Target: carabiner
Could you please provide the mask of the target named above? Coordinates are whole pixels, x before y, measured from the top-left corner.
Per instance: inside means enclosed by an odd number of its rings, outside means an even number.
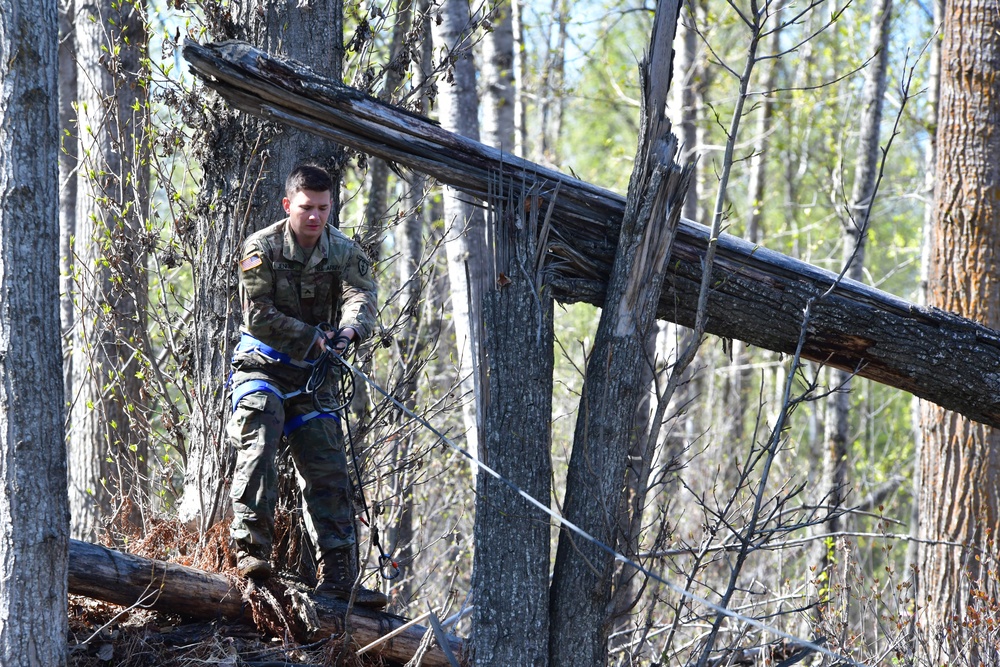
[[[378,557],[379,567],[379,572],[383,579],[388,580],[392,580],[398,577],[401,571],[398,562],[394,561],[390,555],[383,553]]]

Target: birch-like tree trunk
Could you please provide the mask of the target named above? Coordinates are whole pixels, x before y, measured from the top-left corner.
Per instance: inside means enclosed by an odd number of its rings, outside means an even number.
[[[74,23],[75,9],[74,0],[59,0],[59,109],[61,145],[59,155],[60,293],[60,310],[61,330],[66,354],[63,365],[64,393],[66,397],[72,396],[72,367],[70,355],[74,315],[73,295],[74,291],[72,245],[72,240],[75,234],[76,198],[77,191],[75,173],[78,158],[76,128],[74,124],[77,81]]]
[[[608,547],[614,546],[628,455],[637,436],[634,428],[636,411],[645,388],[641,383],[641,366],[647,362],[644,352],[647,339],[655,327],[655,306],[660,290],[658,282],[671,248],[690,172],[679,170],[674,162],[677,141],[669,133],[669,123],[664,116],[671,69],[671,48],[680,7],[678,1],[658,1],[649,53],[642,66],[643,104],[639,143],[617,250],[593,350],[588,361],[568,473],[563,507],[565,517]],[[550,599],[550,665],[573,667],[605,665],[610,622],[609,608],[615,560],[610,553],[564,528],[560,533]]]
[[[482,270],[485,255],[484,220],[481,211],[469,198],[450,187],[445,187],[443,199],[446,232],[445,241],[451,297],[451,307],[455,338],[455,366],[460,375],[467,448],[471,452],[478,453],[478,425],[473,366],[473,353],[478,326],[472,317],[480,312],[480,296],[469,276],[477,276]],[[445,129],[479,141],[479,131],[475,65],[472,50],[472,36],[473,20],[469,0],[438,0],[431,8],[436,63],[447,62],[449,71],[444,80],[438,80],[438,118]]]
[[[58,21],[56,0],[0,0],[0,173],[0,534],[0,663],[6,667],[63,666],[67,658],[67,576],[69,517],[63,437],[63,389],[59,326],[59,218],[50,214],[59,195],[58,176],[59,125],[58,100]]]
[[[888,52],[892,7],[892,0],[876,0],[872,9],[872,24],[874,28],[870,34],[869,51],[873,56],[866,70],[860,101],[861,113],[854,181],[847,214],[843,220],[842,259],[848,279],[864,282],[864,258],[870,208],[875,194],[881,154],[879,143],[887,79]],[[831,384],[836,390],[829,399],[828,418],[825,423],[823,477],[824,504],[836,510],[843,504],[847,492],[851,420],[850,421],[852,373],[842,370],[831,370]],[[828,532],[835,533],[841,530],[840,514],[834,513],[827,520],[825,526]]]
[[[141,358],[148,350],[145,341],[147,282],[143,236],[148,209],[148,165],[146,144],[147,46],[145,4],[139,0],[125,2],[78,0],[75,7],[79,156],[74,257],[77,309],[73,336],[71,429],[68,436],[69,484],[74,537],[94,540],[105,522],[120,514],[141,530],[140,509],[145,505],[148,438],[148,407],[142,397]]]
[[[1000,134],[996,130],[1000,112],[1000,32],[997,28],[998,5],[995,0],[957,0],[946,2],[941,59],[933,238],[928,277],[928,304],[972,318],[991,328],[1000,328],[1000,192]],[[962,631],[984,632],[968,609],[984,603],[971,594],[994,578],[978,549],[994,552],[994,542],[1000,531],[1000,432],[924,402],[920,412],[924,441],[921,452],[920,525],[919,567],[923,584],[914,597],[926,603],[922,625],[927,628],[933,664],[960,659],[991,664],[998,660],[997,651],[984,642],[979,651],[969,654]],[[952,640],[945,639],[944,630],[951,631]]]
[[[195,520],[203,530],[222,517],[229,508],[227,491],[232,455],[223,430],[231,412],[225,385],[232,349],[238,337],[239,307],[236,298],[237,280],[235,263],[245,238],[251,233],[285,216],[281,208],[285,177],[296,164],[309,159],[327,168],[338,183],[342,156],[336,145],[301,132],[248,118],[214,102],[203,134],[205,175],[197,223],[187,230],[185,240],[193,252],[195,296],[192,355],[194,396],[192,400],[190,436],[186,459],[184,494],[178,513],[183,521]],[[253,3],[205,4],[214,39],[241,38],[271,53],[285,55],[312,66],[314,70],[337,81],[341,80],[343,53],[342,3],[337,0],[312,0],[308,3],[291,3],[280,0]]]

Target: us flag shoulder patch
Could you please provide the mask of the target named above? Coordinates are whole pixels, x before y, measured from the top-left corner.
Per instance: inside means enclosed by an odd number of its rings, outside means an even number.
[[[260,254],[255,253],[241,260],[239,264],[242,271],[244,272],[262,265],[262,260]]]

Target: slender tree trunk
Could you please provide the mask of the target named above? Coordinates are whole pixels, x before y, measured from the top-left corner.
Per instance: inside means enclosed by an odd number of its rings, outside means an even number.
[[[48,214],[59,197],[58,172],[59,130],[58,91],[58,14],[55,0],[0,0],[0,148],[0,527],[0,663],[6,667],[61,666],[67,662],[67,576],[69,517],[63,437],[63,391],[59,325],[59,219]]]
[[[482,142],[506,152],[514,151],[516,126],[515,111],[515,49],[511,0],[502,0],[495,5],[492,17],[492,29],[483,39],[483,73],[484,91],[482,103],[483,109]]]
[[[376,260],[380,258],[381,239],[384,232],[384,220],[389,212],[388,194],[389,166],[385,161],[379,158],[371,158],[369,162],[369,176],[368,201],[365,208],[364,238],[366,247],[376,249]],[[413,0],[397,0],[389,60],[385,73],[384,84],[378,99],[389,102],[393,101],[397,90],[402,82],[410,59],[409,52],[413,45],[407,43],[406,38],[412,24],[413,8]]]
[[[934,233],[934,194],[936,158],[936,139],[939,97],[940,93],[941,46],[940,33],[945,11],[945,0],[933,0],[933,13],[934,35],[930,48],[925,121],[927,125],[928,135],[925,157],[925,186],[924,191],[926,199],[921,248],[920,280],[917,301],[921,306],[928,303],[928,277],[932,250],[935,246]],[[912,504],[909,533],[916,537],[920,531],[920,463],[922,459],[923,433],[920,423],[920,400],[914,397],[911,406],[911,416],[915,447],[914,465],[912,483]],[[915,590],[919,589],[919,568],[912,567],[918,563],[918,542],[914,540],[908,544],[905,570],[912,578]]]
[[[193,319],[194,347],[192,356],[194,396],[191,407],[191,425],[186,459],[184,494],[177,514],[185,521],[196,520],[203,531],[229,511],[227,488],[232,455],[223,431],[231,411],[225,386],[232,349],[238,337],[239,309],[236,299],[235,262],[247,235],[285,216],[281,208],[285,177],[296,164],[309,159],[327,168],[339,184],[342,153],[336,145],[301,132],[250,119],[239,113],[216,109],[203,135],[205,175],[197,223],[187,230],[184,238],[194,257],[195,306]],[[215,32],[212,39],[239,38],[270,52],[285,55],[312,66],[316,71],[337,81],[341,80],[343,52],[342,3],[337,0],[312,0],[307,3],[290,3],[277,0],[250,3],[203,4]],[[335,192],[334,202],[339,208],[339,194]]]
[[[79,275],[73,353],[72,429],[68,441],[73,536],[93,540],[106,521],[118,515],[132,523],[132,530],[141,530],[147,486],[148,408],[143,401],[140,358],[145,351],[147,281],[143,240],[148,204],[148,162],[145,158],[146,106],[146,52],[145,7],[142,3],[78,0],[75,13],[78,63],[78,121],[80,161],[77,177],[75,272]]]
[[[673,109],[671,115],[674,119],[681,145],[680,161],[685,164],[693,162],[697,154],[699,136],[698,129],[698,110],[701,103],[699,97],[702,61],[698,56],[698,36],[695,27],[695,6],[687,2],[682,8],[682,12],[678,27],[679,38],[676,50],[675,70],[677,75],[673,87]],[[682,216],[690,220],[698,220],[698,188],[689,188]]]
[[[485,254],[484,221],[482,213],[467,196],[450,187],[445,187],[443,196],[446,233],[445,247],[448,260],[451,303],[456,345],[455,365],[460,375],[467,446],[470,452],[478,452],[478,422],[473,370],[473,353],[478,326],[472,319],[480,312],[480,297],[474,284],[467,277],[478,275],[482,270]],[[445,129],[479,141],[479,131],[475,64],[473,59],[471,38],[473,23],[469,0],[441,0],[436,3],[438,15],[432,19],[436,59],[450,61],[450,72],[446,81],[438,81],[438,113],[441,124]]]
[[[995,130],[1000,118],[1000,33],[997,29],[997,2],[978,0],[956,0],[946,4],[941,59],[934,225],[929,271],[928,304],[971,318],[993,328],[1000,328],[997,288],[1000,282],[1000,178],[996,156],[1000,154],[1000,135]],[[920,569],[922,586],[915,598],[927,602],[924,626],[929,630],[932,663],[962,658],[992,664],[999,658],[989,644],[979,644],[981,652],[968,654],[963,631],[985,632],[966,611],[980,604],[970,593],[988,585],[992,575],[976,550],[983,547],[990,554],[1000,529],[1000,435],[996,431],[925,402],[920,410],[924,441],[921,452],[920,527]],[[935,542],[939,540],[960,543],[962,548]],[[951,631],[951,642],[941,632]]]
[[[863,283],[865,243],[868,231],[868,216],[875,192],[880,159],[879,141],[887,79],[888,49],[892,8],[891,0],[876,0],[873,6],[872,23],[874,27],[870,35],[869,52],[874,55],[866,70],[862,92],[859,140],[853,187],[847,217],[843,222],[842,257],[848,278]],[[847,494],[849,451],[851,440],[851,398],[852,374],[842,370],[831,370],[831,385],[838,390],[830,396],[829,417],[826,421],[824,457],[824,503],[832,508],[840,508]],[[835,513],[826,520],[826,530],[831,533],[838,533],[842,527],[841,517]],[[824,554],[824,567],[828,556]]]
[[[424,251],[423,235],[427,206],[425,199],[428,179],[422,173],[412,172],[408,179],[405,203],[406,216],[401,226],[395,229],[396,244],[399,250],[399,281],[402,286],[403,311],[409,315],[398,338],[398,360],[403,391],[400,400],[412,410],[416,410],[418,386],[417,379],[424,348],[421,324],[425,291],[424,276],[421,270]],[[405,566],[412,564],[416,553],[413,542],[415,536],[414,523],[413,475],[410,466],[405,465],[414,450],[415,433],[397,441],[394,459],[397,463],[396,496],[401,506],[397,520],[391,529],[391,544],[395,547],[397,560]],[[423,92],[430,75],[432,64],[432,45],[430,39],[424,39],[414,63],[414,85]],[[428,0],[419,0],[416,9],[422,35],[430,35],[430,21],[427,10]],[[406,604],[413,598],[413,588],[407,576],[396,587],[397,596]],[[420,113],[426,115],[429,106],[426,93],[420,93]],[[409,418],[399,413],[400,422]]]
[[[639,143],[621,233],[599,326],[587,367],[567,478],[564,511],[566,518],[606,545],[614,547],[628,455],[638,434],[634,432],[635,414],[645,387],[639,383],[646,341],[655,327],[655,304],[659,297],[659,278],[670,251],[690,172],[678,170],[673,161],[677,146],[664,115],[671,68],[671,48],[680,6],[679,2],[658,2],[649,55],[643,64],[643,105]],[[557,666],[604,665],[607,657],[614,558],[599,547],[564,529],[560,532],[550,603],[550,664]]]
[[[514,45],[514,58],[513,62],[514,78],[514,119],[515,133],[514,154],[526,158],[528,149],[527,132],[527,99],[525,93],[525,86],[527,79],[527,71],[522,16],[522,7],[521,0],[510,0],[511,8],[511,20]]]
[[[60,286],[60,319],[65,352],[63,367],[64,385],[64,396],[72,397],[72,366],[70,352],[74,319],[73,295],[74,291],[72,245],[72,240],[75,234],[76,198],[77,191],[75,173],[78,158],[76,128],[73,123],[76,114],[74,110],[77,91],[77,75],[74,24],[75,9],[74,0],[59,0],[59,107],[61,146],[59,158]]]

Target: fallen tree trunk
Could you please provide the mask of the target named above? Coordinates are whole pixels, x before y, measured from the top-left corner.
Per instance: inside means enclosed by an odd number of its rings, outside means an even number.
[[[812,304],[802,356],[899,388],[988,425],[1000,427],[1000,334],[977,323],[940,310],[921,307],[884,292],[850,280],[839,280],[833,273],[727,235],[719,238],[708,305],[707,332],[783,353],[793,353],[799,340],[805,306]],[[539,184],[554,202],[547,244],[546,278],[555,298],[565,302],[581,301],[602,305],[626,201],[622,196],[445,131],[425,118],[385,104],[317,74],[297,62],[276,58],[238,41],[204,45],[187,42],[182,53],[205,82],[239,109],[326,137],[350,147],[430,175],[481,200],[486,200],[491,182],[499,174],[515,183]],[[709,229],[682,219],[672,251],[657,316],[684,325],[693,325]]]
[[[251,620],[251,607],[229,577],[163,561],[149,559],[70,539],[69,560],[69,592],[128,607],[137,606],[199,619],[225,618]],[[293,616],[290,629],[298,641],[309,642],[331,635],[342,635],[345,630],[346,603],[338,601],[315,603],[306,594],[290,589],[284,595]],[[355,608],[347,618],[352,639],[360,648],[406,625],[405,619],[386,613]],[[404,663],[414,656],[426,631],[424,627],[413,624],[370,652],[388,661]],[[436,642],[423,658],[422,665],[446,667],[450,663]],[[455,656],[463,656],[462,641],[452,637],[448,647]]]

